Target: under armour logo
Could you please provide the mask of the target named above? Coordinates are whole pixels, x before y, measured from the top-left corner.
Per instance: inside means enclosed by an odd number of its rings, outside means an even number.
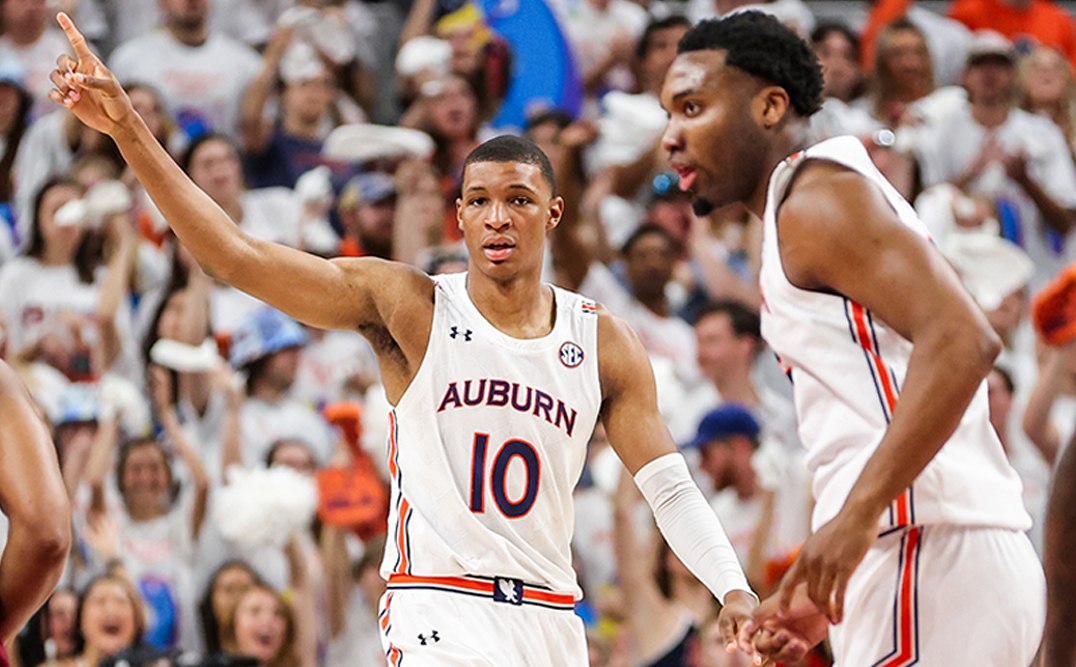
[[[440,638],[436,630],[432,630],[428,637],[424,634],[420,634],[416,637],[420,640],[420,645],[426,646],[428,641],[431,641],[435,643],[439,642]]]
[[[522,580],[495,577],[494,582],[493,599],[497,602],[501,602],[520,606],[523,602],[523,584]]]
[[[468,329],[462,332],[459,331],[457,326],[452,326],[450,329],[450,337],[454,339],[461,335],[463,336],[465,342],[470,342],[472,339],[473,330]]]

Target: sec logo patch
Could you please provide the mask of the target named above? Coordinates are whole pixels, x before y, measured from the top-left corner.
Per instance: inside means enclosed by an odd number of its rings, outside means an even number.
[[[584,358],[584,353],[581,347],[570,341],[563,343],[559,350],[559,357],[562,364],[569,368],[574,368],[579,366],[582,362]]]

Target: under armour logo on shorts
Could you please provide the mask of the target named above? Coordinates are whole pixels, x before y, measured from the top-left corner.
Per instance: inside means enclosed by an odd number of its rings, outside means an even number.
[[[428,641],[431,641],[435,643],[439,642],[440,638],[436,630],[432,630],[429,636],[420,633],[417,637],[419,639],[421,646],[426,646]]]
[[[522,580],[494,577],[493,601],[517,605],[522,605],[523,601],[523,584]]]
[[[467,329],[462,332],[459,331],[457,326],[451,326],[450,331],[450,337],[454,339],[461,335],[463,336],[465,342],[470,342],[472,339],[473,330]]]

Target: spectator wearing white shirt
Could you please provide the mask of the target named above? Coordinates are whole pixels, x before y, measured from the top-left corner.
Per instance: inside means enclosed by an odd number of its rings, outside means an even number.
[[[244,92],[261,67],[260,57],[253,49],[223,33],[211,30],[208,23],[209,0],[160,0],[164,29],[139,36],[119,46],[109,58],[109,67],[118,78],[126,84],[139,83],[150,85],[159,90],[170,114],[190,139],[208,131],[216,131],[231,136],[237,136],[240,110]]]

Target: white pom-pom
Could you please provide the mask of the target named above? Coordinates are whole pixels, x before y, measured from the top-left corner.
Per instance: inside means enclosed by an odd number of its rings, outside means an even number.
[[[288,467],[279,465],[268,469],[246,469],[233,465],[226,472],[228,483],[217,492],[214,516],[217,525],[225,538],[244,547],[282,547],[293,533],[308,526],[314,516],[319,498],[315,480]]]

